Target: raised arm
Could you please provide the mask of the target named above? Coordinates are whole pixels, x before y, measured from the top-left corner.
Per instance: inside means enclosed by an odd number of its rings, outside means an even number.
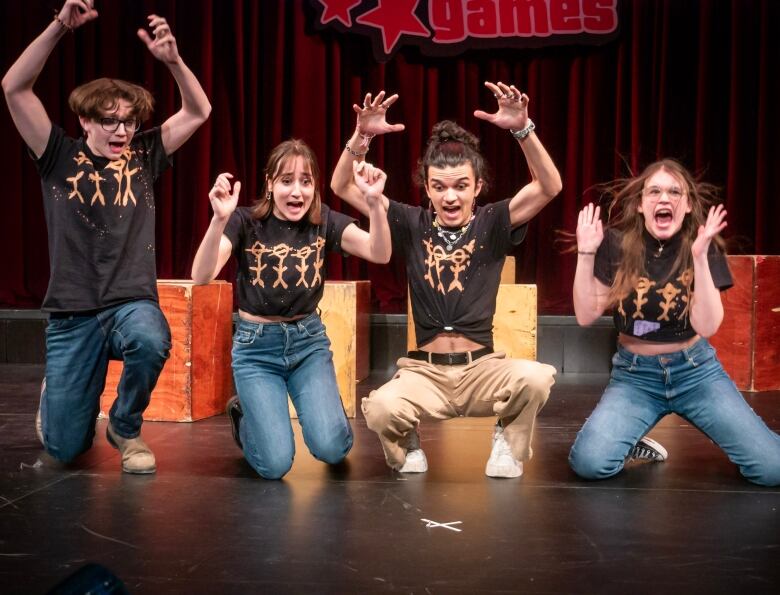
[[[211,105],[202,87],[193,73],[186,65],[179,54],[176,41],[166,20],[162,17],[153,14],[148,17],[153,37],[144,29],[139,29],[137,33],[154,57],[164,63],[176,81],[182,100],[182,105],[179,111],[168,118],[162,125],[162,140],[165,151],[169,155],[176,151],[207,119],[211,110]]]
[[[692,297],[690,321],[693,328],[701,336],[706,338],[710,337],[716,333],[723,319],[724,311],[721,298],[720,291],[714,284],[709,266],[708,253],[712,238],[727,226],[725,219],[727,213],[722,204],[710,208],[705,225],[699,226],[698,235],[691,248],[694,268],[695,289]]]
[[[371,262],[382,264],[389,262],[391,255],[391,240],[386,208],[383,201],[383,192],[386,180],[386,174],[381,170],[364,161],[362,162],[353,162],[353,173],[354,183],[362,195],[361,201],[367,206],[370,226],[368,233],[362,230],[355,225],[350,225],[345,228],[342,237],[342,248],[348,253],[362,258]]]
[[[609,288],[598,280],[594,274],[595,254],[604,237],[603,226],[600,217],[600,208],[590,203],[579,212],[576,234],[578,256],[573,288],[573,301],[577,322],[582,326],[589,326],[602,315],[608,304]]]
[[[507,85],[501,82],[496,83],[486,82],[485,86],[492,91],[498,103],[498,110],[492,114],[477,109],[474,113],[475,117],[488,121],[501,128],[510,130],[523,151],[533,180],[521,188],[510,201],[510,219],[513,226],[521,225],[532,218],[561,191],[562,185],[560,174],[534,131],[535,127],[528,115],[529,96],[519,91],[514,85]]]
[[[241,187],[241,182],[235,182],[231,191],[230,179],[234,176],[228,173],[222,173],[217,178],[214,185],[209,193],[209,198],[214,214],[204,237],[196,253],[192,269],[192,279],[197,285],[207,284],[217,276],[229,258],[232,252],[232,245],[230,241],[223,233],[231,214],[235,211]]]
[[[7,72],[2,81],[2,87],[11,116],[17,129],[27,145],[37,157],[41,156],[46,148],[52,125],[47,113],[41,101],[33,91],[33,87],[47,60],[60,38],[65,34],[96,18],[99,14],[93,8],[93,0],[67,0],[52,22],[46,28],[24,51]]]
[[[389,124],[386,120],[386,113],[389,108],[398,98],[397,94],[385,98],[385,91],[380,91],[373,100],[370,92],[366,94],[362,107],[353,103],[353,109],[356,114],[356,129],[343,150],[332,175],[330,186],[334,193],[364,215],[369,216],[369,208],[360,189],[356,186],[353,175],[353,163],[362,161],[367,153],[371,139],[377,135],[404,130],[404,124]],[[381,200],[383,207],[387,209],[387,198],[382,195]]]

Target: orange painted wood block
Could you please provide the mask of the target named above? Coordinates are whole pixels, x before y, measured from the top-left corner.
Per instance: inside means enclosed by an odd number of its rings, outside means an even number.
[[[711,340],[725,369],[740,390],[749,391],[780,390],[780,256],[729,256],[728,260],[735,286],[722,294],[724,309],[724,319],[720,329]]]
[[[756,256],[756,265],[755,335],[753,357],[753,390],[757,391],[780,390],[780,256]]]
[[[721,293],[724,310],[724,319],[718,331],[710,340],[717,351],[718,357],[727,372],[740,390],[750,390],[752,383],[752,328],[754,289],[754,264],[751,256],[728,256],[728,262],[734,282],[733,287]]]
[[[232,393],[232,380],[230,362],[233,296],[231,283],[215,281],[207,285],[197,286],[186,280],[159,280],[158,287],[160,306],[171,328],[172,344],[170,355],[163,369],[144,416],[145,421],[193,421],[222,413],[227,400]],[[101,412],[107,413],[116,397],[116,389],[122,370],[122,362],[112,361],[109,366],[105,390],[101,398]]]

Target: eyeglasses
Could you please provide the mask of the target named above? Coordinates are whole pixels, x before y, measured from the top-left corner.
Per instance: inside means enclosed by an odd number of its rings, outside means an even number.
[[[646,197],[653,201],[659,201],[663,193],[666,193],[671,202],[675,202],[679,201],[684,196],[685,192],[681,189],[677,187],[670,187],[664,188],[657,186],[649,186],[651,187],[644,188],[642,194]]]
[[[123,120],[111,117],[99,118],[99,123],[104,130],[108,132],[116,132],[121,124],[123,124],[127,132],[135,132],[140,126],[140,121],[136,118],[130,118]]]

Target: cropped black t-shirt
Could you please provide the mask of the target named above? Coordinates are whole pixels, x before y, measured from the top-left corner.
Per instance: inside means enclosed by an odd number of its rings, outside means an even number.
[[[278,219],[272,214],[264,220],[252,219],[250,207],[239,207],[232,214],[223,233],[229,239],[238,262],[237,285],[239,308],[247,313],[259,316],[276,316],[291,317],[314,312],[322,296],[326,265],[325,252],[340,250],[342,234],[345,228],[356,220],[322,205],[321,225],[313,225],[305,218],[297,223]]]
[[[646,253],[645,274],[641,275],[631,293],[614,307],[613,320],[617,330],[621,333],[654,342],[677,342],[692,338],[697,334],[690,323],[690,301],[694,288],[694,269],[680,270],[670,273],[680,249],[682,237],[679,233],[666,242],[660,242],[645,231],[644,236]],[[621,234],[613,229],[609,229],[596,254],[593,274],[603,285],[611,286],[622,258]],[[729,289],[733,283],[725,256],[711,242],[708,254],[709,267],[715,286],[721,290]]]
[[[466,231],[442,229],[433,226],[433,212],[421,207],[406,205],[389,200],[388,218],[394,252],[404,256],[410,288],[412,308],[418,346],[423,346],[442,332],[459,333],[484,346],[493,347],[492,327],[501,272],[508,250],[524,241],[527,225],[511,229],[508,200],[477,207],[473,218]]]

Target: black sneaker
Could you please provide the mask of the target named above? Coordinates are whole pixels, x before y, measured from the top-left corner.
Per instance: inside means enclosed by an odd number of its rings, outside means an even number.
[[[668,456],[667,450],[658,442],[645,436],[630,450],[627,459],[638,460],[646,460],[654,462],[664,462]]]
[[[239,426],[243,413],[238,396],[234,394],[228,401],[226,405],[226,413],[230,422],[233,438],[239,448],[243,450],[243,447],[240,439]]]

